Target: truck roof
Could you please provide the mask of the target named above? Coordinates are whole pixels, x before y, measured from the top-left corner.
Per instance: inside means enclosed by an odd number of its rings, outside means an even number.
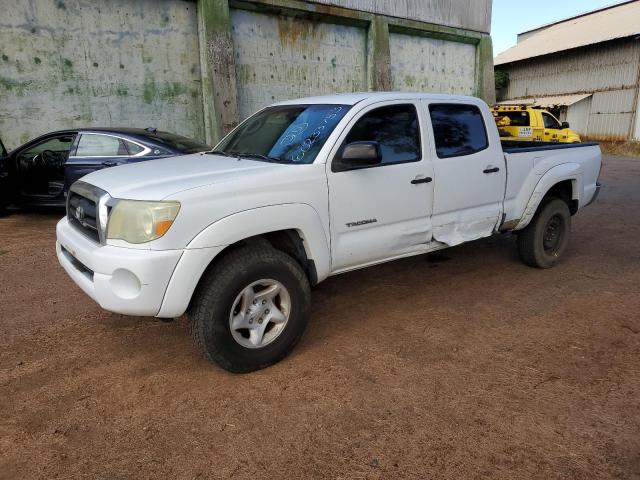
[[[347,93],[317,96],[289,100],[275,103],[274,105],[316,104],[331,104],[354,105],[363,101],[377,101],[407,99],[423,99],[443,101],[458,101],[477,102],[480,100],[470,96],[426,93],[414,92],[357,92],[353,93]]]

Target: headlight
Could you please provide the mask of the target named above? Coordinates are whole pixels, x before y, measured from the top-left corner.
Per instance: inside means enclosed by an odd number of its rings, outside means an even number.
[[[148,242],[160,238],[169,230],[179,211],[180,207],[180,202],[155,202],[128,200],[118,200],[109,215],[107,230],[107,239],[121,239],[129,243],[138,244]]]

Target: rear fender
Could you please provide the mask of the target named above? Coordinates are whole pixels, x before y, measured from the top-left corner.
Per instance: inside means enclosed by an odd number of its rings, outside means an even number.
[[[544,173],[537,184],[525,208],[523,215],[518,223],[513,230],[520,230],[526,227],[532,219],[544,197],[551,189],[555,185],[563,181],[570,180],[572,184],[572,199],[577,200],[580,207],[583,205],[582,201],[584,194],[583,173],[580,164],[576,163],[566,163],[552,168]]]

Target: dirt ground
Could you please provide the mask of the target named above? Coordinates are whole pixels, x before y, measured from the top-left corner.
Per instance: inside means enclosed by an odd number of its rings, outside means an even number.
[[[189,341],[184,318],[168,324],[151,318],[134,318],[102,311],[67,278],[54,256],[54,225],[60,214],[15,214],[0,221],[0,479],[37,478],[148,479],[169,478],[253,478],[580,479],[640,479],[640,161],[607,156],[603,174],[605,186],[598,202],[574,218],[569,255],[559,267],[545,271],[527,268],[518,261],[513,236],[491,238],[431,255],[404,260],[330,279],[314,289],[311,325],[293,354],[278,365],[256,373],[240,376],[227,373],[200,358]]]

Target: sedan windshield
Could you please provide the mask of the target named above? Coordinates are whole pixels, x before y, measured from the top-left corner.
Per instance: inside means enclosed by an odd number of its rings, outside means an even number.
[[[216,151],[229,155],[237,155],[242,158],[288,163],[311,164],[331,133],[350,108],[348,105],[335,105],[319,104],[317,105],[292,105],[268,107],[251,117],[216,147]]]

